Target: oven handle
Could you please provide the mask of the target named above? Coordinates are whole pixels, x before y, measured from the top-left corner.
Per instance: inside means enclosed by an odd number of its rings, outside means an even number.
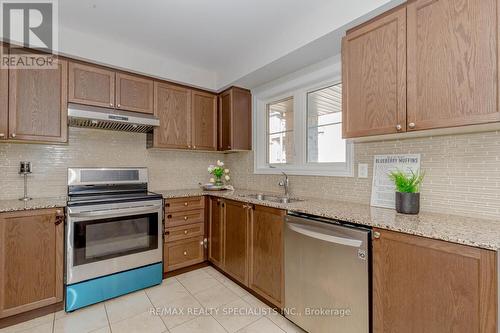
[[[137,214],[146,213],[155,213],[156,211],[155,209],[161,208],[161,206],[155,205],[146,206],[139,207],[143,209],[131,208],[125,208],[117,209],[86,212],[76,213],[68,213],[69,217],[87,218],[88,217],[112,217],[118,214],[129,213]]]

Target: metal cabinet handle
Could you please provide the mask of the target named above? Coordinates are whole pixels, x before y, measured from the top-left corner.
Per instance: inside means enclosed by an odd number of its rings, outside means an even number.
[[[5,134],[4,133],[0,133],[0,137],[2,140],[5,136]]]
[[[380,232],[375,231],[373,234],[373,238],[375,239],[379,239],[381,235]]]
[[[16,136],[15,132],[14,134],[13,132],[11,135],[12,138],[15,138]]]
[[[187,235],[188,234],[188,230],[184,230],[184,234]]]
[[[114,104],[112,103],[110,103],[110,105],[112,108]]]
[[[402,130],[402,126],[399,124],[397,124],[396,127],[397,131],[401,131]]]
[[[188,218],[187,216],[184,216],[184,219],[185,221],[189,219]]]
[[[184,206],[188,206],[188,202],[186,202],[185,201]]]
[[[120,108],[121,106],[121,104],[118,104],[117,107]]]
[[[414,129],[416,126],[416,124],[412,122],[411,121],[408,125],[408,126],[410,129]]]
[[[184,251],[183,254],[185,256],[187,256],[187,251]]]

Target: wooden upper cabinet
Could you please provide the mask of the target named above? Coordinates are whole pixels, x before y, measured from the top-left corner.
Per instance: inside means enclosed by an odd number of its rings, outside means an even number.
[[[182,87],[155,82],[154,115],[160,119],[160,126],[154,129],[153,134],[153,147],[164,148],[170,148],[185,149],[190,148],[191,142],[191,90]]]
[[[227,200],[224,200],[223,204],[224,220],[224,271],[232,277],[244,285],[248,285],[248,229],[249,211],[246,204],[239,202]]]
[[[116,73],[116,106],[118,109],[137,112],[153,114],[154,94],[154,80],[143,78],[137,76],[120,73]]]
[[[394,133],[405,130],[406,118],[406,8],[402,7],[376,20],[361,26],[347,33],[343,40],[342,51],[343,109],[343,137],[347,138]]]
[[[421,237],[382,230],[374,230],[380,233],[380,238],[373,241],[373,333],[423,332],[430,333],[457,332],[480,333],[497,333],[497,256],[496,252]]]
[[[419,0],[409,3],[407,9],[408,39],[407,43],[408,61],[408,131],[467,125],[500,121],[500,112],[498,103],[499,93],[499,45],[498,36],[500,13],[498,0],[465,1],[447,0]]]
[[[0,140],[8,139],[8,69],[0,69]],[[8,47],[0,43],[0,54],[8,54]]]
[[[283,234],[284,219],[285,211],[278,209],[256,205],[253,210],[250,225],[250,258],[249,287],[279,308],[284,306],[284,289],[283,258],[284,245]]]
[[[210,197],[208,201],[209,205],[209,218],[208,257],[209,261],[219,267],[223,268],[223,241],[224,231],[223,227],[222,204],[222,200],[218,198]]]
[[[9,140],[19,140],[49,142],[67,142],[67,92],[68,66],[65,60],[57,59],[58,69],[17,69],[9,71],[9,127]]]
[[[250,91],[236,87],[230,89],[225,91],[219,95],[219,150],[252,150],[252,122],[251,95]]]
[[[69,62],[69,102],[95,106],[112,108],[115,107],[115,72],[98,66],[79,64],[81,63]]]
[[[0,214],[0,318],[7,317],[63,301],[64,230],[63,212],[57,209],[44,209]]]
[[[191,116],[192,144],[192,149],[203,150],[217,150],[217,95],[199,91],[192,91],[192,112]]]

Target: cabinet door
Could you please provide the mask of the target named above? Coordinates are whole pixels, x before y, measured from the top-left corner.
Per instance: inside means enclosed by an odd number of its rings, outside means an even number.
[[[231,115],[232,105],[232,98],[231,89],[222,93],[219,97],[219,116],[218,114],[219,127],[218,125],[219,130],[218,149],[223,151],[231,149],[231,141],[232,131],[231,121],[232,119]]]
[[[495,252],[456,244],[388,231],[376,230],[381,236],[373,241],[373,325],[375,333],[423,332],[430,333],[454,332],[483,333],[496,333],[497,302],[497,261]]]
[[[0,318],[17,314],[59,302],[63,300],[63,287],[64,225],[63,221],[64,215],[61,210],[53,209],[30,211],[0,214]]]
[[[154,94],[154,84],[153,80],[143,78],[122,73],[116,73],[116,106],[118,109],[144,113],[153,114]]]
[[[204,237],[202,236],[188,239],[166,243],[164,246],[164,272],[167,272],[200,263],[204,261]]]
[[[499,81],[499,47],[498,34],[500,13],[498,0],[465,1],[447,0],[418,0],[408,4],[408,46],[408,130],[418,130],[494,122],[500,120],[500,111],[498,107]]]
[[[67,142],[67,62],[58,58],[58,69],[18,69],[9,71],[9,138],[12,140],[20,140],[50,142]]]
[[[250,264],[249,287],[271,302],[278,307],[282,307],[284,303],[283,247],[283,229],[285,212],[283,210],[260,206],[255,206],[252,212],[252,218],[250,224]]]
[[[224,271],[235,279],[245,285],[248,285],[248,217],[249,211],[246,204],[227,200],[223,202],[224,214]]]
[[[155,94],[154,113],[160,120],[160,127],[153,129],[153,147],[164,148],[172,148],[183,149],[190,148],[191,142],[191,90],[177,86],[155,82]]]
[[[0,69],[0,140],[8,139],[8,69]],[[3,54],[8,55],[8,49],[6,45],[0,43],[0,54],[3,55]]]
[[[249,91],[241,88],[234,87],[222,93],[219,97],[219,150],[251,150],[252,144],[252,127],[251,104],[251,95]]]
[[[192,118],[191,122],[192,126],[192,148],[199,150],[217,150],[217,98],[215,95],[203,92],[196,91],[192,91]]]
[[[217,266],[222,268],[223,258],[223,223],[222,212],[221,199],[217,198],[209,197],[209,240],[208,257],[209,261]]]
[[[406,118],[406,8],[401,8],[347,34],[343,41],[342,49],[343,91],[343,137],[347,138],[394,133],[405,130]]]
[[[102,107],[109,107],[113,108],[115,105],[115,72],[101,67],[85,65],[78,63],[70,62],[69,67],[69,102]]]

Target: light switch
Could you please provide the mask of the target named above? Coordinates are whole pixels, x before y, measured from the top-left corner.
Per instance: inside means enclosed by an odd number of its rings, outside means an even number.
[[[368,178],[368,164],[359,163],[358,166],[358,178]]]

